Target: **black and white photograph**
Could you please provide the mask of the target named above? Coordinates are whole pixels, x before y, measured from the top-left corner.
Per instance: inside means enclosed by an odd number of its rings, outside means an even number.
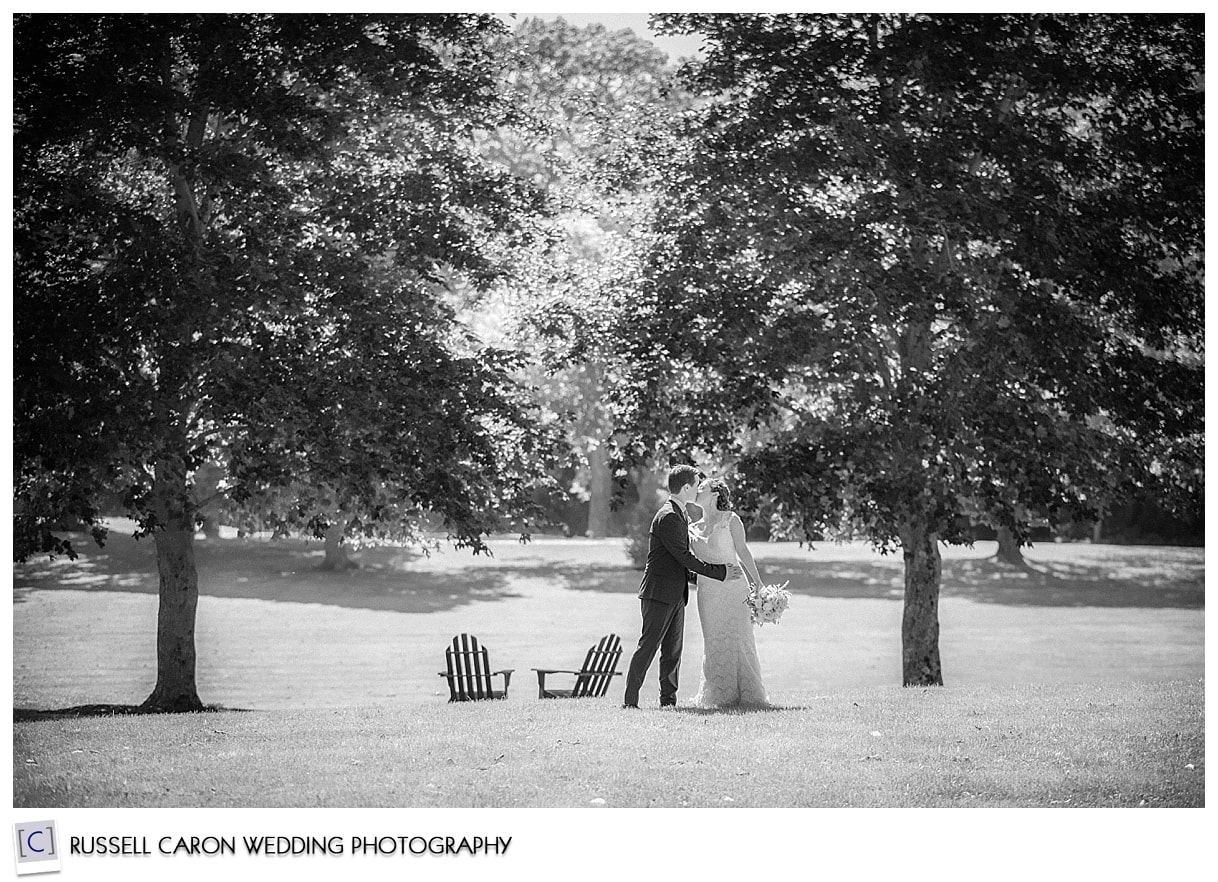
[[[17,874],[58,871],[61,878],[263,878],[276,867],[396,880],[426,868],[447,878],[644,872],[666,858],[675,872],[760,872],[770,851],[824,878],[922,878],[897,855],[958,825],[1013,853],[925,878],[1089,877],[1141,878],[1203,853],[1196,835],[1162,853],[1159,831],[1194,831],[1205,806],[1205,15],[1150,12],[180,12],[14,12],[9,18],[12,539],[12,823]],[[1095,852],[1049,868],[1014,843],[1074,832]],[[896,849],[871,870],[864,824]],[[337,809],[377,809],[366,832]],[[569,844],[541,844],[551,818]],[[860,865],[830,865],[853,841]]]

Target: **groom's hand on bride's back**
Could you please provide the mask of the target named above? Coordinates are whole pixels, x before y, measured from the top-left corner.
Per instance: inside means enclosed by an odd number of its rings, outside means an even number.
[[[742,567],[739,563],[731,563],[727,565],[727,580],[736,580],[744,577],[744,571]]]

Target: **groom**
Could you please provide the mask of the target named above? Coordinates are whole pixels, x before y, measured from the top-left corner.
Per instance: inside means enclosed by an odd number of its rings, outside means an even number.
[[[648,553],[639,594],[642,612],[642,634],[630,664],[625,687],[624,707],[637,708],[640,689],[658,648],[660,652],[660,706],[675,706],[683,641],[684,611],[689,595],[688,584],[696,573],[721,581],[742,577],[743,572],[739,564],[707,564],[690,553],[686,505],[693,502],[702,476],[693,466],[679,465],[670,470],[667,481],[670,497],[654,518],[650,529]]]

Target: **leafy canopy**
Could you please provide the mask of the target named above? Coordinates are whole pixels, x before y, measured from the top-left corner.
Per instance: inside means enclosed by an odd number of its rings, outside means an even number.
[[[18,553],[71,550],[52,530],[67,515],[97,526],[102,504],[116,494],[147,530],[158,524],[151,491],[158,475],[219,462],[229,516],[283,530],[352,517],[357,535],[408,537],[438,518],[458,543],[482,547],[481,536],[510,522],[526,530],[536,461],[547,457],[554,441],[510,380],[513,358],[461,335],[440,292],[439,273],[455,273],[489,285],[525,235],[520,220],[540,207],[540,195],[476,153],[473,134],[513,120],[495,88],[496,64],[486,45],[502,26],[487,15],[18,15],[15,24],[15,375]],[[180,505],[190,519],[205,502],[183,487]]]
[[[986,520],[1025,532],[1031,518],[1096,517],[1118,493],[1158,483],[1197,492],[1200,484],[1202,308],[1202,25],[1199,16],[1049,15],[664,15],[653,19],[666,32],[704,34],[706,61],[686,68],[687,83],[703,95],[701,107],[686,116],[681,148],[656,157],[668,186],[640,301],[620,317],[635,375],[616,395],[620,424],[632,431],[623,459],[711,451],[734,463],[755,504],[764,492],[777,505],[776,523],[808,538],[859,532],[890,548],[916,523],[950,541],[967,541],[970,522]]]

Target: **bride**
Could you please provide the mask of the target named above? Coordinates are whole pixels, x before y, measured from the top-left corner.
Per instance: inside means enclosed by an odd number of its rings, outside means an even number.
[[[712,478],[701,482],[695,502],[703,510],[702,518],[690,527],[690,551],[707,563],[741,563],[748,578],[720,582],[698,576],[697,606],[704,639],[704,657],[700,687],[693,703],[698,707],[769,706],[755,644],[754,629],[745,600],[749,592],[749,583],[762,585],[756,565],[746,544],[743,523],[733,511],[729,486],[722,478]]]

